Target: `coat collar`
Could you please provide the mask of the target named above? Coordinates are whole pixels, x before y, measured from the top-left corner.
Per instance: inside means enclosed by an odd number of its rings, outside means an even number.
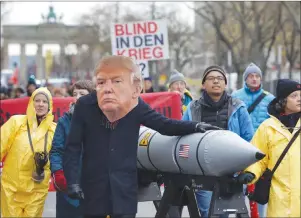
[[[262,91],[262,84],[261,84],[259,89],[256,91],[255,92],[250,90],[250,88],[246,85],[248,84],[244,83],[244,87],[245,91],[249,94],[255,94],[263,92]]]
[[[282,123],[281,122],[281,121],[274,116],[270,114],[269,114],[271,119],[269,123],[271,127],[284,136],[289,140],[291,139],[293,134],[295,134],[298,129],[299,128],[295,128],[292,134]],[[300,119],[299,120],[296,125],[295,127],[300,127],[301,124]]]

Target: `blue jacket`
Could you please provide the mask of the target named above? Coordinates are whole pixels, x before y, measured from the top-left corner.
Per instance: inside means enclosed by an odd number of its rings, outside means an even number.
[[[247,141],[251,140],[254,133],[254,131],[250,117],[246,108],[245,104],[239,100],[235,98],[231,99],[232,103],[232,108],[230,109],[232,112],[228,120],[228,130],[229,130],[237,134],[242,138]],[[191,109],[191,103],[190,103],[187,108],[182,118],[182,120],[192,120]]]
[[[70,130],[71,122],[72,115],[69,113],[65,113],[63,116],[58,119],[57,127],[56,128],[52,143],[52,147],[50,153],[50,158],[49,156],[50,162],[50,166],[52,174],[53,173],[58,170],[63,169],[63,152],[64,154],[66,140]],[[75,199],[72,199],[67,196],[67,194],[64,194],[65,199],[71,204],[76,207],[79,206],[79,200]]]
[[[275,97],[270,93],[262,89],[262,86],[258,91],[254,92],[250,92],[252,91],[246,86],[248,85],[244,84],[244,87],[232,93],[232,97],[238,98],[246,104],[247,108],[260,96],[263,91],[267,94],[262,101],[258,104],[254,110],[250,115],[252,122],[254,130],[255,131],[256,131],[260,124],[265,120],[270,117],[268,113],[267,108],[269,104]]]

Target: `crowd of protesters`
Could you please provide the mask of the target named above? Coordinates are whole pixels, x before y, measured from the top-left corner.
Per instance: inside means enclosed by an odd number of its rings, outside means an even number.
[[[238,176],[238,181],[245,185],[255,184],[268,168],[272,170],[283,151],[295,134],[300,134],[285,155],[284,159],[273,175],[270,190],[267,206],[258,204],[260,217],[300,217],[300,137],[301,97],[301,84],[292,80],[284,79],[279,80],[277,86],[276,97],[262,88],[262,73],[260,68],[252,63],[244,70],[244,87],[230,94],[226,91],[227,79],[225,70],[219,66],[209,66],[202,74],[202,90],[200,98],[194,99],[187,86],[184,75],[176,70],[172,71],[166,87],[159,87],[158,91],[178,92],[182,100],[182,108],[183,120],[204,122],[212,126],[231,131],[235,133],[258,148],[266,154],[265,158],[248,168]],[[46,152],[50,152],[50,162],[45,165],[45,178],[53,177],[57,191],[57,217],[82,217],[81,211],[77,209],[80,204],[78,200],[71,199],[66,193],[67,185],[62,163],[62,157],[66,138],[69,132],[74,108],[74,104],[70,105],[69,113],[64,115],[55,127],[51,120],[52,102],[52,97],[64,97],[73,96],[76,100],[80,97],[93,92],[92,82],[80,81],[74,84],[63,84],[58,88],[48,84],[44,88],[39,88],[34,77],[30,77],[25,91],[19,87],[1,88],[1,99],[30,97],[29,111],[25,116],[32,116],[38,100],[45,104],[40,111],[40,118],[50,120],[39,127],[41,122],[38,118],[36,123],[29,123],[28,129],[18,127],[23,126],[25,118],[13,116],[1,129],[1,158],[6,154],[9,159],[4,168],[1,186],[5,192],[1,193],[2,200],[1,207],[1,212],[9,216],[21,217],[27,215],[41,216],[46,195],[47,185],[37,185],[28,178],[25,183],[18,183],[20,187],[14,187],[16,190],[23,187],[25,191],[18,193],[21,204],[15,204],[11,196],[11,188],[14,184],[9,180],[14,176],[19,179],[17,173],[8,170],[19,167],[22,174],[22,167],[32,168],[25,161],[22,166],[10,160],[17,156],[29,161],[29,156],[35,154],[29,150],[19,155],[19,150],[11,150],[10,146],[15,143],[18,148],[23,137],[27,137],[29,129],[35,128],[40,128],[40,138],[49,133],[51,145],[47,146]],[[210,191],[197,191],[196,198],[201,216],[207,218],[212,194]],[[142,92],[149,93],[155,92],[151,78],[145,78]],[[32,190],[39,190],[39,195],[35,194],[24,196],[24,193],[30,186]],[[36,206],[35,214],[30,214],[33,206]],[[73,190],[79,199],[80,193]],[[24,178],[33,176],[24,174]],[[43,149],[43,142],[38,149]],[[38,198],[37,204],[32,204]]]

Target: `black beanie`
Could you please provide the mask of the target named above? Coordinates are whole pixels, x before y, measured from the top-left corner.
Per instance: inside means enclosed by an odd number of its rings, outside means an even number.
[[[276,97],[279,99],[283,99],[290,95],[293,92],[299,90],[301,90],[301,84],[295,81],[287,79],[279,79],[277,83],[276,92]]]
[[[226,73],[222,67],[216,65],[212,65],[214,66],[211,66],[205,69],[204,73],[203,74],[202,84],[204,84],[205,81],[208,74],[213,71],[217,71],[221,73],[224,76],[226,85],[227,83]]]

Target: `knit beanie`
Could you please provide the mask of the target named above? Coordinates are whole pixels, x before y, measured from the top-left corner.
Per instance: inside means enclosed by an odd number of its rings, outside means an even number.
[[[276,97],[280,99],[283,99],[290,95],[293,92],[299,90],[301,90],[301,84],[295,81],[287,79],[279,79],[277,83],[276,92]]]
[[[222,67],[215,65],[211,66],[208,66],[210,67],[206,68],[203,74],[202,84],[204,84],[207,76],[210,72],[214,71],[218,71],[219,72],[223,75],[225,79],[225,83],[227,84],[227,82],[226,73]]]
[[[169,80],[169,86],[173,83],[178,81],[182,81],[186,83],[185,80],[185,78],[183,74],[179,72],[175,69],[171,72],[171,74]]]
[[[254,73],[259,74],[259,75],[262,79],[262,72],[261,70],[256,64],[252,63],[245,69],[243,76],[245,82],[247,78],[250,73]]]

